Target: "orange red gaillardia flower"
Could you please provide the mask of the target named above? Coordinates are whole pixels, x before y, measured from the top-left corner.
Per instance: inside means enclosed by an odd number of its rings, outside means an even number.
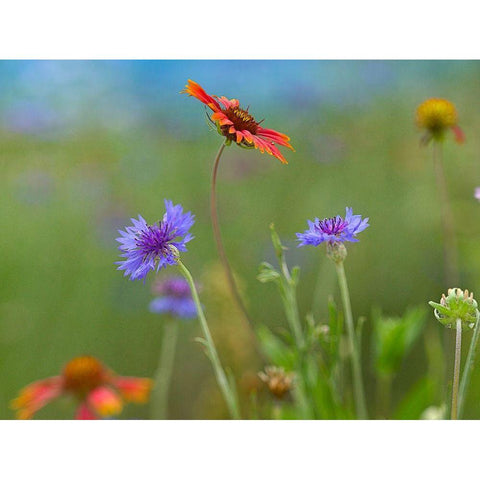
[[[233,141],[238,145],[243,147],[260,149],[261,154],[265,152],[277,158],[284,164],[288,163],[275,144],[294,150],[289,142],[290,138],[286,135],[270,129],[263,128],[247,110],[240,108],[238,99],[230,100],[223,96],[219,97],[215,95],[211,96],[207,94],[201,86],[192,80],[188,80],[188,83],[185,88],[181,93],[186,93],[196,98],[206,105],[214,112],[209,118],[216,124],[218,132],[227,139],[225,143],[229,144]]]
[[[450,129],[454,132],[456,143],[463,143],[465,140],[464,133],[457,124],[458,117],[456,109],[453,103],[445,99],[437,98],[430,98],[419,105],[416,114],[416,123],[419,128],[426,130],[426,134],[422,139],[422,143],[427,144],[430,140],[443,141],[446,129]]]
[[[124,402],[146,403],[152,387],[152,380],[148,378],[128,377],[118,376],[93,356],[81,356],[73,359],[66,364],[61,375],[48,378],[31,383],[22,389],[18,397],[11,402],[11,407],[17,410],[17,419],[30,419],[40,409],[58,397],[64,395],[73,395],[79,403],[75,418],[81,420],[90,420],[117,415],[122,411]]]

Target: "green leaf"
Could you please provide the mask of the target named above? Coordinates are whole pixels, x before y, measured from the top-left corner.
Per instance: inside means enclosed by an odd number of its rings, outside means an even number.
[[[406,396],[402,400],[396,410],[393,418],[397,420],[413,420],[420,419],[422,414],[427,408],[433,404],[435,395],[435,386],[433,381],[430,378],[426,377],[417,382]]]
[[[429,305],[434,308],[440,313],[444,315],[449,316],[451,313],[450,309],[438,303],[432,301],[428,301]]]
[[[294,286],[297,286],[298,284],[300,272],[300,267],[298,266],[296,266],[292,268],[291,273],[291,281]]]
[[[383,316],[380,310],[374,310],[372,314],[373,322],[373,337],[375,364],[375,368],[379,374],[388,376],[396,374],[401,367],[403,361],[420,335],[424,327],[426,318],[426,310],[422,307],[408,309],[405,313],[403,317],[387,317]]]
[[[276,232],[275,228],[273,223],[271,224],[270,225],[271,237],[277,258],[278,258],[280,263],[282,262],[283,256],[283,252],[286,248],[281,244],[280,238]]]
[[[282,367],[289,371],[294,370],[296,363],[296,356],[294,351],[275,335],[264,325],[260,325],[257,330],[257,335],[259,339],[261,347],[270,362],[276,366]]]
[[[270,264],[266,262],[262,262],[259,267],[259,272],[256,279],[263,283],[274,281],[278,281],[281,276],[277,270]]]

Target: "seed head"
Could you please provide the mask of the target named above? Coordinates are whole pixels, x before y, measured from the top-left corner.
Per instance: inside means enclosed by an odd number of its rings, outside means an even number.
[[[447,295],[443,294],[440,300],[440,304],[430,301],[429,305],[433,307],[435,316],[442,324],[449,328],[455,327],[456,322],[459,318],[462,322],[462,326],[472,328],[475,324],[480,314],[478,310],[478,305],[476,301],[473,297],[473,293],[471,293],[467,290],[464,291],[459,288],[452,288],[448,290]]]

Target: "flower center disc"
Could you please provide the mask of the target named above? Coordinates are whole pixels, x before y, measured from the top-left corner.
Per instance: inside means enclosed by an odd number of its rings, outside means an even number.
[[[345,229],[346,225],[345,221],[342,218],[337,217],[325,219],[319,222],[319,229],[324,233],[332,235],[336,235],[340,233]]]
[[[255,135],[257,131],[258,124],[253,116],[249,114],[247,110],[244,110],[238,107],[234,108],[229,108],[223,112],[227,115],[227,116],[233,123],[234,128],[238,131],[246,130]],[[226,125],[222,127],[222,130],[225,129],[227,133],[230,126]]]
[[[76,357],[66,365],[63,372],[64,386],[65,389],[73,391],[76,393],[83,393],[97,387],[103,383],[105,379],[105,370],[102,364],[92,356]]]

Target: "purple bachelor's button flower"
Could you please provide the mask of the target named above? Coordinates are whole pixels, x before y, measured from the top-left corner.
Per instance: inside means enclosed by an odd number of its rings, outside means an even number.
[[[346,241],[357,242],[356,235],[368,227],[368,218],[362,219],[361,215],[353,215],[351,208],[347,207],[345,218],[338,216],[331,218],[326,218],[322,220],[315,218],[314,222],[308,221],[309,229],[302,233],[297,233],[296,236],[300,242],[298,246],[304,246],[308,245],[317,246],[323,242],[336,243],[342,243]]]
[[[152,287],[153,293],[160,296],[151,301],[149,309],[152,313],[163,314],[169,314],[175,317],[186,319],[195,318],[197,315],[196,307],[191,295],[190,287],[187,281],[182,277],[170,277],[170,278],[159,280]]]
[[[187,281],[181,276],[174,276],[166,278],[157,278],[152,286],[152,293],[156,296],[163,296],[186,297],[191,297],[191,292],[190,287]]]
[[[165,200],[166,211],[162,220],[152,225],[148,225],[144,219],[139,215],[138,220],[131,218],[133,225],[126,227],[124,231],[119,230],[121,237],[116,239],[120,244],[118,248],[123,252],[121,256],[126,259],[115,263],[119,265],[118,270],[125,270],[125,276],[130,275],[130,280],[144,279],[149,271],[156,270],[157,272],[168,265],[176,265],[176,253],[174,247],[179,251],[187,251],[185,244],[194,237],[188,232],[194,222],[194,216],[190,212],[184,213],[181,205],[174,205],[170,200]]]

